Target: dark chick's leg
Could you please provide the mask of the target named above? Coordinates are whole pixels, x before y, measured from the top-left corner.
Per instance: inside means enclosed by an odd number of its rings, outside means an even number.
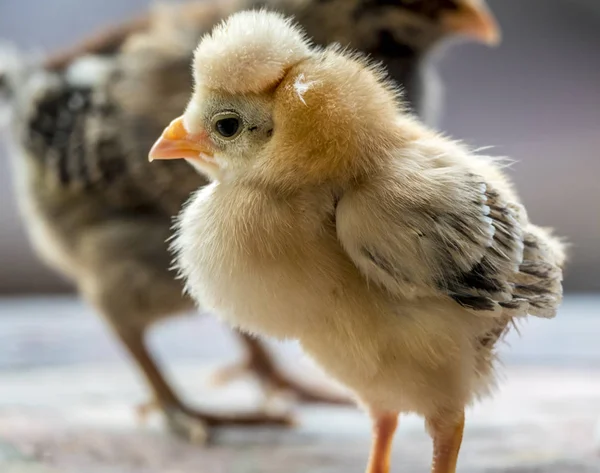
[[[246,360],[221,369],[214,377],[215,383],[220,384],[228,382],[237,377],[246,373],[251,373],[257,377],[266,392],[280,391],[292,393],[299,401],[309,403],[324,403],[338,405],[349,405],[353,404],[349,397],[344,396],[329,392],[325,389],[310,387],[304,385],[277,367],[272,355],[268,351],[263,342],[258,339],[242,333],[235,332],[246,351]]]
[[[206,440],[208,433],[207,428],[214,426],[250,426],[263,425],[288,426],[292,424],[292,419],[287,416],[270,415],[263,412],[253,413],[215,414],[210,412],[189,408],[183,403],[170,386],[161,370],[147,349],[142,333],[126,333],[128,334],[119,333],[120,338],[144,375],[153,393],[156,405],[162,410],[168,422],[170,429],[175,433],[191,441],[202,442]]]
[[[163,371],[145,343],[145,335],[153,323],[173,318],[194,308],[192,301],[182,296],[182,286],[169,269],[171,257],[166,250],[165,240],[169,237],[169,226],[162,220],[129,219],[111,222],[96,227],[80,238],[81,260],[88,271],[80,278],[80,293],[98,309],[138,366],[152,392],[154,405],[162,411],[173,431],[191,440],[203,441],[213,426],[224,425],[250,426],[255,425],[291,425],[291,418],[285,415],[270,415],[262,409],[252,413],[221,414],[207,409],[193,409],[185,404],[168,382]]]

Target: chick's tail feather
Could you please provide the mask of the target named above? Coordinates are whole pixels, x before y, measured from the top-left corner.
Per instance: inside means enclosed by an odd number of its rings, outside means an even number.
[[[7,129],[11,123],[20,118],[24,118],[34,111],[39,97],[44,91],[53,90],[58,85],[56,76],[45,69],[42,56],[38,54],[22,51],[12,44],[0,42],[0,129]]]

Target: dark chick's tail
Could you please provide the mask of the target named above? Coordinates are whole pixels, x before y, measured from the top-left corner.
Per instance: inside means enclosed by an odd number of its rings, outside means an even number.
[[[35,107],[40,94],[49,89],[58,81],[57,76],[47,71],[41,57],[20,51],[13,45],[5,43],[0,43],[0,127],[5,128],[11,122],[25,119]]]
[[[10,113],[16,107],[26,83],[28,83],[32,73],[36,68],[34,59],[23,54],[14,46],[6,43],[0,43],[0,125],[6,125]]]
[[[17,93],[17,84],[26,67],[23,60],[15,47],[5,44],[0,44],[0,129],[7,127],[12,113]]]
[[[14,96],[15,90],[15,85],[18,81],[21,69],[25,67],[17,49],[9,45],[4,44],[0,44],[0,100],[5,101],[9,101]]]

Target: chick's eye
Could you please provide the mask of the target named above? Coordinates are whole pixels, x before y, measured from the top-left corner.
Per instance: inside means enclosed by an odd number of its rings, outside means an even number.
[[[213,121],[213,128],[222,138],[231,139],[238,135],[242,128],[240,119],[237,115],[233,114],[222,114],[215,117]]]
[[[239,128],[239,120],[236,118],[225,118],[217,121],[216,126],[217,130],[222,136],[227,137],[231,137],[236,134]]]

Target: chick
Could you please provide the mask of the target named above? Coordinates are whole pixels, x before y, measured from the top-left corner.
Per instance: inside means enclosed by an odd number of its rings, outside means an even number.
[[[182,295],[182,287],[169,270],[170,259],[165,242],[170,236],[171,217],[175,216],[190,193],[208,182],[182,162],[151,167],[145,159],[155,137],[186,104],[190,85],[189,62],[200,35],[215,23],[247,2],[194,2],[186,5],[157,7],[150,14],[104,32],[63,53],[49,57],[42,68],[33,67],[9,78],[14,95],[14,132],[20,152],[15,161],[19,198],[28,232],[38,253],[48,264],[76,283],[81,295],[98,309],[144,374],[158,406],[163,410],[172,429],[186,436],[204,436],[206,425],[237,423],[287,423],[289,418],[262,414],[225,416],[189,408],[176,394],[144,343],[145,332],[153,323],[179,314],[193,308],[190,299]],[[454,34],[463,34],[492,44],[499,36],[495,22],[483,4],[470,0],[373,2],[353,0],[305,1],[282,0],[271,4],[296,16],[319,41],[348,43],[390,63],[416,109],[423,109],[423,86],[423,57],[443,39]],[[290,390],[306,401],[344,402],[340,398],[322,390],[303,386],[279,370],[260,341],[247,335],[239,335],[249,355],[243,366],[257,374],[267,388]],[[222,372],[226,375],[241,371],[239,366]]]
[[[195,89],[183,116],[174,120],[151,149],[150,159],[184,158],[212,182],[195,193],[181,213],[174,243],[177,265],[194,300],[236,328],[281,339],[295,339],[331,376],[348,387],[373,418],[374,432],[368,473],[388,473],[391,444],[399,413],[413,412],[423,416],[434,443],[433,473],[454,473],[463,432],[465,407],[492,390],[494,383],[494,345],[516,319],[528,315],[553,318],[562,296],[563,245],[546,231],[531,224],[501,167],[493,158],[481,156],[425,127],[406,111],[396,89],[384,77],[384,73],[361,56],[333,47],[323,49],[311,47],[301,29],[276,13],[244,12],[234,15],[201,41],[194,58]]]
[[[328,0],[324,2],[315,0],[230,0],[226,2],[191,2],[181,5],[158,5],[148,14],[102,31],[73,47],[48,57],[43,65],[50,70],[61,70],[83,54],[109,55],[119,51],[125,42],[128,49],[145,45],[149,49],[157,48],[164,52],[168,45],[179,43],[178,55],[183,55],[182,48],[190,55],[200,36],[220,20],[237,10],[254,6],[266,6],[295,17],[315,42],[322,44],[336,42],[362,51],[385,63],[393,79],[405,89],[405,99],[416,113],[428,123],[438,122],[443,101],[441,83],[433,66],[426,60],[432,51],[456,36],[472,39],[490,45],[497,45],[500,41],[501,33],[496,21],[483,0],[399,0],[390,2],[379,0]],[[184,69],[190,61],[177,62],[177,68]]]

